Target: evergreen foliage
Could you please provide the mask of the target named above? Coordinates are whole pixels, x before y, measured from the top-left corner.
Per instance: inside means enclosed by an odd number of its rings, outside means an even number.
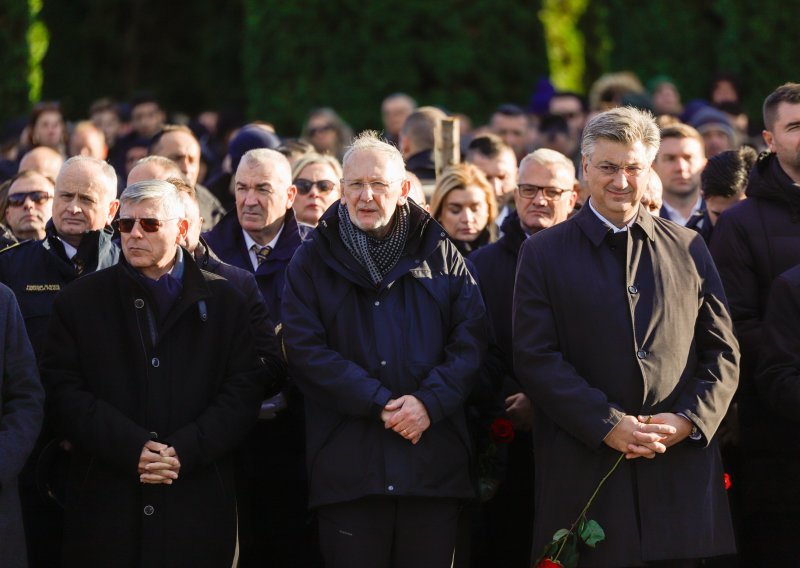
[[[28,79],[30,52],[27,41],[27,35],[32,19],[30,7],[28,1],[12,0],[0,0],[0,61],[2,65],[3,72],[0,76],[0,125],[4,121],[27,113],[29,109],[29,86]]]

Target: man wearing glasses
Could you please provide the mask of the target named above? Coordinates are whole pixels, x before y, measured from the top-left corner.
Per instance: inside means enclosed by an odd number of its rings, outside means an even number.
[[[591,198],[572,219],[532,236],[522,245],[513,301],[514,368],[534,406],[535,489],[534,554],[538,556],[559,528],[572,526],[600,480],[623,457],[587,513],[605,529],[605,540],[581,553],[587,565],[697,567],[700,559],[734,552],[735,547],[718,446],[714,436],[737,386],[739,352],[721,283],[702,238],[695,232],[650,215],[640,203],[659,144],[659,131],[651,115],[632,108],[618,108],[595,116],[586,126],[582,139],[583,171]]]
[[[12,234],[14,241],[35,240],[40,240],[44,238],[46,225],[52,216],[54,185],[54,180],[34,171],[24,171],[10,180],[6,198],[4,218],[5,224]]]
[[[531,441],[530,431],[532,420],[531,403],[518,382],[513,369],[512,336],[512,301],[519,249],[527,237],[566,220],[572,211],[577,198],[575,190],[575,168],[571,160],[562,154],[551,149],[540,149],[523,158],[519,172],[519,182],[512,192],[516,210],[509,214],[502,226],[503,236],[496,242],[476,250],[470,257],[478,272],[481,289],[487,308],[497,349],[490,349],[490,354],[500,354],[503,377],[495,377],[497,384],[501,384],[507,417],[514,423],[517,434],[509,447],[509,459],[506,478],[500,486],[497,494],[484,508],[488,522],[494,527],[498,540],[492,549],[504,556],[496,558],[498,566],[526,565],[529,556],[533,511],[533,483]]]
[[[192,258],[178,246],[188,227],[179,191],[169,182],[150,180],[131,185],[122,193],[118,224],[124,258],[116,266],[80,279],[59,295],[55,302],[42,363],[42,378],[59,426],[73,447],[68,477],[63,558],[65,566],[108,564],[109,559],[122,559],[131,565],[200,566],[234,566],[237,530],[232,451],[256,420],[263,395],[264,374],[255,351],[245,300],[228,281],[200,270]]]
[[[478,287],[443,229],[425,211],[407,199],[410,187],[401,154],[395,147],[377,138],[377,132],[364,132],[354,142],[343,159],[342,200],[327,211],[309,240],[298,251],[288,267],[283,303],[284,337],[290,375],[305,395],[310,493],[310,506],[318,509],[321,548],[327,565],[333,568],[358,566],[383,567],[451,566],[460,500],[474,496],[470,478],[470,446],[463,406],[478,373],[486,343],[485,312]]]

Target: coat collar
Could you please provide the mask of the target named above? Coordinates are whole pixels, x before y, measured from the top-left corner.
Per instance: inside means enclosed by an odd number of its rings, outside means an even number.
[[[600,246],[608,233],[611,231],[591,210],[588,204],[579,210],[573,219],[591,242],[596,246]],[[644,208],[640,206],[635,220],[633,226],[637,227],[653,242],[655,234],[653,217]]]

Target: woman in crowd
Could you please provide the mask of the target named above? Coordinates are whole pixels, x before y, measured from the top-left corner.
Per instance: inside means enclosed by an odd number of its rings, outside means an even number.
[[[353,134],[349,125],[331,108],[320,108],[314,110],[310,113],[302,132],[302,138],[310,142],[319,154],[331,154],[341,161],[346,146],[350,144]]]
[[[466,254],[479,247],[494,241],[497,233],[495,222],[497,215],[497,208],[493,188],[481,170],[472,164],[463,163],[447,169],[443,172],[436,185],[431,202],[431,214],[445,229],[462,254]]]
[[[64,119],[58,103],[41,103],[34,108],[29,121],[25,151],[40,146],[48,146],[61,154],[66,156],[66,146],[67,134]]]
[[[297,193],[293,206],[297,222],[303,236],[304,229],[308,232],[315,227],[323,213],[341,196],[340,187],[340,181],[343,175],[341,165],[333,156],[320,154],[316,152],[310,152],[305,154],[293,164],[292,172],[293,182],[297,189]]]

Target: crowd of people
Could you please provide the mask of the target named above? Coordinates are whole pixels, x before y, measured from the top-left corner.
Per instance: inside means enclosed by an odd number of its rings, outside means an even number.
[[[541,83],[527,106],[501,104],[485,126],[398,92],[382,100],[382,129],[355,133],[332,108],[313,109],[298,137],[286,136],[267,122],[233,123],[221,112],[171,116],[151,94],[121,104],[98,99],[83,120],[67,123],[57,103],[43,103],[4,141],[0,173],[0,334],[3,338],[0,410],[0,566],[197,566],[513,568],[536,566],[800,566],[792,539],[800,524],[800,500],[793,488],[800,461],[793,437],[800,382],[800,84],[788,83],[765,95],[762,135],[751,132],[735,76],[719,74],[705,100],[682,101],[676,83],[661,75],[646,84],[627,71],[601,77],[586,97]],[[458,162],[443,167],[435,154],[440,123],[458,117]],[[587,530],[587,515],[602,527],[601,534]]]

